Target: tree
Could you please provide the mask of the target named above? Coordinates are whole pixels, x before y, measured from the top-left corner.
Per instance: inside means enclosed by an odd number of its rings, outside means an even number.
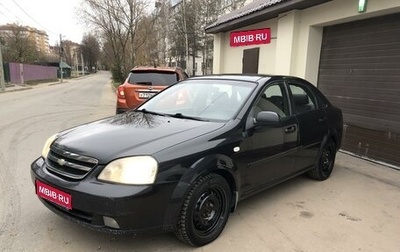
[[[19,25],[15,24],[8,27],[11,32],[9,33],[5,33],[2,39],[3,49],[3,60],[6,62],[32,63],[38,61],[44,57],[41,53],[36,50],[35,40],[30,35],[27,31],[26,27]]]
[[[81,14],[83,19],[102,34],[103,44],[107,46],[108,51],[112,64],[112,70],[114,81],[122,81],[127,73],[135,64],[135,58],[138,51],[147,40],[147,33],[137,37],[139,25],[146,15],[149,2],[145,0],[83,0],[83,8]],[[151,29],[151,27],[146,28]]]
[[[245,3],[245,0],[181,0],[179,4],[174,7],[174,14],[173,25],[169,37],[172,47],[171,45],[170,55],[173,55],[178,60],[184,58],[185,62],[189,63],[191,58],[192,65],[184,64],[189,73],[194,73],[195,61],[195,57],[202,56],[203,61],[202,64],[203,74],[207,73],[206,68],[209,63],[209,59],[212,51],[213,39],[212,35],[206,34],[205,31],[205,27],[215,21],[221,15],[227,13],[240,7]]]
[[[154,45],[152,54],[154,64],[166,66],[168,61],[167,59],[169,56],[168,51],[169,45],[169,41],[168,36],[170,32],[171,28],[170,11],[171,13],[171,5],[169,0],[157,0],[155,3],[155,10],[153,13],[154,23],[153,28],[153,32],[149,38],[149,43]]]
[[[162,60],[159,54],[160,54],[159,47],[162,42],[159,40],[158,33],[155,29],[148,29],[148,27],[154,27],[154,18],[149,16],[147,17],[143,17],[138,24],[137,33],[137,40],[140,38],[146,38],[146,40],[141,40],[135,42],[138,44],[142,44],[141,48],[136,53],[135,61],[136,65],[159,65]]]
[[[85,66],[88,66],[90,72],[93,68],[97,70],[98,66],[98,62],[100,58],[100,46],[98,41],[96,37],[90,34],[88,34],[83,36],[81,47],[81,51],[83,55],[83,57],[85,61]]]

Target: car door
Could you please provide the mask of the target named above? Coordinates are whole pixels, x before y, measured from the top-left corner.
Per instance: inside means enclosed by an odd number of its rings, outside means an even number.
[[[290,93],[292,108],[297,117],[299,130],[299,149],[295,164],[295,171],[298,171],[314,165],[322,142],[324,137],[327,133],[328,128],[327,125],[327,117],[325,109],[319,105],[316,96],[309,86],[310,84],[297,79],[288,79],[287,81]]]
[[[298,133],[298,126],[296,117],[291,115],[288,100],[288,94],[283,81],[271,83],[264,88],[251,109],[247,122],[243,144],[245,148],[237,157],[235,161],[243,168],[241,171],[241,191],[243,197],[257,192],[280,181],[283,177],[288,176],[293,169],[295,151],[297,147]],[[280,122],[272,126],[260,126],[255,122],[256,114],[261,111],[272,111],[277,113],[280,117]]]

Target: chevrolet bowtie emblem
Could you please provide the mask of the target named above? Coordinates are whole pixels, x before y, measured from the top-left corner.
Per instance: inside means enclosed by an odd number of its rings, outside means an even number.
[[[66,163],[67,162],[63,159],[59,159],[57,162],[60,166],[64,166]]]

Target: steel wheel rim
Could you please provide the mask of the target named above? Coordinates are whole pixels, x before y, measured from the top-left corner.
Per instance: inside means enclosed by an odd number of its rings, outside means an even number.
[[[195,229],[198,233],[202,235],[206,235],[215,230],[220,222],[220,220],[223,215],[223,211],[225,207],[225,194],[218,188],[210,188],[202,193],[198,199],[195,205],[193,217],[193,222]]]
[[[321,161],[320,166],[321,164],[321,169],[322,171],[325,175],[330,173],[332,166],[332,152],[330,147],[328,145],[324,150],[322,154]]]

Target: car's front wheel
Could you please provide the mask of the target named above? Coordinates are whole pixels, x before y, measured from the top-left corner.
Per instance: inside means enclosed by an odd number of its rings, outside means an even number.
[[[229,217],[231,200],[231,190],[226,180],[218,174],[209,174],[198,179],[190,188],[186,196],[181,209],[177,227],[176,236],[183,242],[193,246],[202,246],[211,242],[217,238],[224,228]]]
[[[313,169],[308,172],[308,175],[312,178],[318,180],[326,180],[330,175],[333,169],[335,160],[336,153],[336,149],[335,144],[332,140],[328,140],[324,145],[322,149],[322,152],[317,163]]]

